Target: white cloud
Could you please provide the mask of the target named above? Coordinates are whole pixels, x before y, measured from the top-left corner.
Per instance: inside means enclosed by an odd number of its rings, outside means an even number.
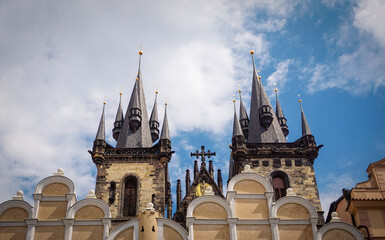
[[[326,40],[330,46],[335,44],[339,47],[338,51],[346,51],[339,55],[336,61],[332,61],[324,64],[320,63],[310,64],[312,65],[303,71],[310,73],[310,78],[307,91],[312,92],[323,90],[330,88],[338,88],[346,90],[354,94],[364,94],[371,91],[376,92],[378,88],[385,86],[385,70],[384,66],[385,58],[385,17],[383,13],[385,10],[385,2],[380,0],[374,1],[357,1],[357,5],[354,9],[353,21],[344,23],[340,28],[338,35],[324,35]],[[327,1],[333,6],[339,1]]]
[[[159,115],[162,120],[164,96],[168,98],[169,105],[168,110],[171,133],[174,137],[182,131],[200,130],[223,135],[230,120],[232,113],[231,97],[238,83],[245,87],[250,81],[249,70],[251,65],[247,54],[251,43],[255,49],[258,64],[266,64],[269,60],[269,45],[264,35],[255,33],[258,28],[277,31],[283,27],[286,18],[292,14],[296,1],[274,3],[270,1],[208,1],[178,1],[162,2],[154,1],[124,2],[120,1],[96,2],[91,5],[87,2],[55,2],[43,0],[33,1],[1,1],[0,6],[0,100],[4,107],[0,108],[0,176],[0,187],[5,193],[0,197],[0,201],[5,201],[19,189],[31,189],[42,177],[51,175],[58,167],[64,167],[65,175],[74,180],[79,195],[83,197],[94,184],[94,167],[87,150],[91,148],[101,111],[101,102],[107,97],[106,115],[107,137],[111,140],[111,130],[118,103],[118,90],[123,87],[123,106],[127,106],[137,69],[137,50],[142,43],[144,51],[142,69],[148,107],[152,106],[155,88],[159,84]],[[258,14],[267,11],[267,17],[253,25]],[[180,167],[179,155],[173,157],[173,167]]]

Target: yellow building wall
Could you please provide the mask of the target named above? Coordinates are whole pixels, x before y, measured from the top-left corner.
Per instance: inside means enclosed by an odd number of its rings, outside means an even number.
[[[132,227],[130,228],[129,228],[120,233],[115,239],[116,240],[133,240],[133,234],[134,228]]]
[[[42,201],[41,203],[40,201],[38,216],[38,220],[42,221],[43,220],[60,220],[66,216],[67,206],[67,202],[60,202]]]
[[[210,225],[206,224],[204,225],[195,225],[193,226],[194,230],[194,240],[229,240],[229,230],[228,225]]]
[[[313,239],[313,233],[312,235],[311,225],[284,225],[282,224],[278,226],[279,232],[280,240],[306,240]]]
[[[42,190],[43,197],[44,196],[64,196],[70,192],[69,188],[64,184],[60,183],[53,183],[48,185]]]
[[[183,240],[182,236],[175,230],[170,227],[166,226],[164,226],[163,233],[163,240]]]
[[[3,240],[24,240],[26,236],[27,232],[27,227],[0,227],[0,239]]]
[[[249,240],[253,239],[264,240],[270,240],[272,239],[270,225],[255,225],[257,224],[250,225],[238,224],[236,228],[237,228],[237,239],[240,240]]]
[[[227,213],[225,209],[220,205],[216,203],[210,202],[206,202],[199,205],[194,209],[193,213],[193,217],[197,218],[198,219],[222,219],[227,218]]]
[[[60,240],[64,238],[64,233],[65,227],[63,226],[43,226],[45,227],[40,226],[38,227],[36,227],[35,232],[34,240]]]
[[[277,212],[277,217],[281,219],[308,219],[310,218],[310,214],[308,210],[304,207],[298,204],[294,203],[287,203],[289,204],[285,204],[280,207]]]
[[[103,238],[103,226],[76,226],[76,224],[73,228],[72,240],[102,240]]]
[[[24,221],[25,218],[29,218],[28,212],[22,208],[14,207],[15,208],[11,208],[4,211],[0,217],[0,221]]]
[[[265,219],[269,218],[267,201],[263,199],[235,199],[235,217],[239,218],[240,219]]]
[[[266,190],[265,189],[262,184],[252,180],[245,180],[238,182],[233,189],[239,194],[264,194]]]
[[[385,239],[385,207],[382,209],[379,208],[375,209],[376,208],[367,209],[369,220],[370,225],[368,226],[369,228],[370,233],[374,235],[372,236],[384,237]]]
[[[322,240],[355,240],[355,238],[349,233],[343,230],[338,229],[334,229],[327,232],[323,235]]]
[[[104,213],[103,210],[98,207],[94,206],[85,206],[77,211],[75,215],[75,219],[78,220],[99,220],[104,217]]]

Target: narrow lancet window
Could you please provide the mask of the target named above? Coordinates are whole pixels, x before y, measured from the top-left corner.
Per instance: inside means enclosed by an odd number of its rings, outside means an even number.
[[[281,198],[285,196],[286,196],[286,189],[290,187],[289,185],[289,181],[288,177],[285,173],[280,171],[276,171],[271,174],[272,181],[274,190],[275,200],[276,201]]]
[[[127,177],[124,182],[124,201],[123,212],[123,216],[134,216],[136,215],[137,191],[137,179],[134,177]]]

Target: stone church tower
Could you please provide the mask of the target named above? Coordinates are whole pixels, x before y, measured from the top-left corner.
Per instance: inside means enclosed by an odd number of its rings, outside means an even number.
[[[168,164],[171,158],[172,153],[171,148],[171,143],[166,108],[164,117],[162,130],[160,136],[156,98],[150,118],[148,117],[140,66],[143,52],[139,50],[139,68],[131,96],[126,113],[124,115],[121,105],[121,99],[119,104],[114,124],[113,133],[113,137],[117,142],[115,148],[106,142],[105,135],[104,107],[96,137],[94,142],[92,151],[89,151],[97,168],[97,174],[95,191],[96,197],[107,203],[110,207],[113,224],[117,224],[135,217],[140,211],[145,210],[146,206],[149,202],[153,203],[155,209],[162,213],[166,212],[168,218],[171,218],[172,210],[172,204],[171,187],[169,177]]]
[[[317,146],[314,137],[311,132],[303,111],[301,101],[302,137],[293,142],[287,142],[286,137],[289,133],[285,118],[276,93],[276,108],[274,112],[255,67],[253,55],[255,51],[251,51],[253,66],[252,88],[251,93],[250,118],[240,97],[240,109],[239,120],[235,111],[234,115],[232,143],[231,147],[232,151],[230,159],[229,176],[229,181],[234,176],[242,172],[254,172],[260,174],[270,181],[274,188],[274,200],[276,201],[280,198],[286,196],[286,191],[289,187],[299,196],[309,200],[316,208],[320,217],[320,224],[322,224],[323,220],[319,195],[313,165],[315,160],[322,145]]]

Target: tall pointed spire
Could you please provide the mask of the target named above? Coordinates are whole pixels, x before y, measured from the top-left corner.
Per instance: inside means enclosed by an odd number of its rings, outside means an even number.
[[[282,130],[285,137],[289,134],[289,130],[287,125],[287,121],[285,117],[284,116],[282,109],[278,100],[278,95],[277,90],[278,92],[277,88],[275,88],[276,104],[276,115],[278,119],[278,121],[280,125]]]
[[[169,128],[167,114],[167,103],[165,103],[165,110],[163,122],[162,130],[160,139],[163,140],[172,140],[170,139]]]
[[[248,143],[266,143],[283,142],[287,142],[281,128],[275,115],[272,110],[269,100],[260,80],[261,77],[259,76],[255,67],[254,56],[253,58],[254,52],[252,49],[250,53],[251,54],[253,65],[253,71],[252,90],[250,108],[250,116],[248,136]]]
[[[245,137],[246,139],[248,136],[249,118],[247,112],[243,103],[241,93],[241,89],[239,89],[240,107],[240,116],[239,118],[242,130]]]
[[[301,111],[301,115],[302,131],[302,136],[311,135],[312,135],[311,131],[305,116],[302,105],[302,101],[300,98],[299,100]]]
[[[233,138],[237,136],[243,136],[242,130],[240,125],[240,121],[239,123],[237,115],[236,113],[235,100],[233,100],[234,106],[234,112],[233,129]]]
[[[95,139],[96,140],[101,140],[105,141],[105,104],[106,104],[104,101],[103,106],[102,115],[100,121],[97,133]]]
[[[152,142],[146,104],[145,99],[141,74],[141,57],[143,53],[141,49],[139,52],[139,65],[137,77],[134,86],[129,104],[127,108],[126,114],[121,131],[117,143],[116,148],[147,148],[152,146]]]
[[[115,119],[113,131],[113,138],[117,141],[119,136],[124,119],[124,117],[123,110],[121,104],[122,94],[121,92],[119,93],[120,97],[119,104]]]
[[[155,99],[152,111],[150,116],[150,120],[149,125],[150,123],[150,129],[152,140],[152,142],[155,142],[159,137],[159,125],[158,118],[157,101],[158,91],[156,91],[155,94]]]

